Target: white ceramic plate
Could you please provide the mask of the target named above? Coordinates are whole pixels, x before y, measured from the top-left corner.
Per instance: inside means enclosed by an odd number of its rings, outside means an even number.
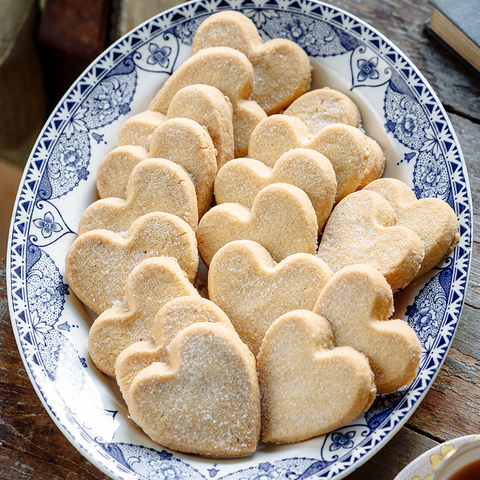
[[[71,442],[94,464],[115,479],[174,478],[196,479],[321,478],[341,479],[378,451],[408,419],[430,387],[443,362],[454,333],[463,303],[470,259],[471,211],[467,174],[458,142],[441,104],[417,69],[390,41],[363,22],[345,12],[320,2],[273,0],[204,0],[187,3],[156,16],[115,43],[84,72],[63,98],[44,127],[27,163],[14,211],[7,262],[11,318],[20,351],[33,384],[48,412]],[[395,297],[396,316],[404,318],[415,330],[422,342],[423,354],[418,375],[411,385],[391,395],[379,396],[370,410],[350,425],[328,435],[295,445],[277,446],[260,445],[254,456],[235,460],[210,459],[170,452],[149,440],[128,418],[126,408],[114,381],[99,373],[89,360],[87,348],[88,329],[93,319],[64,282],[64,259],[83,211],[96,198],[95,177],[100,160],[115,147],[119,128],[128,117],[146,109],[153,96],[175,68],[189,57],[192,39],[198,25],[211,13],[229,9],[240,10],[254,21],[265,40],[285,36],[305,48],[313,64],[313,87],[329,86],[349,94],[361,109],[365,131],[379,142],[389,158],[385,176],[398,178],[411,185],[418,198],[439,197],[448,202],[459,217],[461,241],[447,261]]]

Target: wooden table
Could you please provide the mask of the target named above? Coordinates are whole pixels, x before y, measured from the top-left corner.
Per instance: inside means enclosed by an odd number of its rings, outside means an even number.
[[[420,406],[404,427],[380,452],[349,476],[349,480],[392,480],[402,468],[419,455],[439,443],[461,436],[480,432],[480,240],[477,234],[480,217],[480,79],[430,37],[424,27],[431,14],[431,7],[427,0],[369,0],[337,0],[332,3],[365,20],[384,34],[409,56],[437,92],[449,115],[460,141],[467,165],[472,193],[475,231],[471,272],[465,304],[456,336],[445,363],[433,386]],[[29,381],[17,348],[10,323],[5,282],[5,259],[0,265],[0,479],[78,479],[87,480],[108,478],[82,456],[65,438],[47,414]]]

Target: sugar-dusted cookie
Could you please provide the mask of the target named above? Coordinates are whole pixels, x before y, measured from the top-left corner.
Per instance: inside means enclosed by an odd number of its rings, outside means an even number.
[[[181,330],[194,323],[207,322],[215,322],[233,329],[231,322],[223,311],[211,301],[196,295],[194,296],[186,296],[175,298],[165,303],[158,311],[152,323],[150,336],[129,346],[119,354],[115,363],[115,376],[123,396],[126,398],[132,381],[139,372],[155,362],[168,362],[168,345]]]
[[[197,123],[206,128],[211,138],[216,151],[217,167],[219,168],[234,157],[233,112],[232,106],[228,98],[215,87],[207,85],[190,85],[178,91],[173,98],[168,109],[167,115],[167,119],[176,118],[188,118],[196,121]]]
[[[100,163],[97,173],[96,182],[98,193],[100,198],[108,198],[110,197],[125,198],[128,180],[133,169],[142,161],[148,158],[148,153],[143,146],[124,145],[114,149],[106,155]]]
[[[279,38],[270,40],[264,43],[254,23],[242,13],[233,11],[224,11],[212,15],[202,22],[195,34],[193,41],[192,50],[194,54],[202,49],[221,46],[230,47],[240,51],[246,55],[253,67],[255,74],[255,83],[251,99],[256,101],[265,110],[268,115],[278,113],[292,103],[298,97],[308,91],[310,87],[312,67],[305,51],[295,43],[289,40]]]
[[[172,214],[177,216],[189,224],[192,229],[196,230],[198,223],[198,214],[197,199],[193,183],[186,171],[180,166],[168,160],[150,158],[141,162],[133,169],[127,185],[126,200],[113,197],[98,200],[89,206],[82,214],[78,229],[79,235],[91,230],[100,229],[107,229],[117,233],[126,232],[132,223],[145,214],[158,211]]]
[[[166,120],[166,116],[158,112],[147,110],[131,117],[124,122],[120,130],[118,137],[118,146],[125,146],[129,145],[142,147],[148,151],[152,134],[157,127]]]
[[[320,130],[328,125],[335,123],[341,123],[360,128],[360,113],[355,103],[346,95],[338,91],[326,87],[306,93],[293,102],[285,111],[284,114],[293,116],[301,119],[308,129],[311,135],[316,135]],[[382,175],[385,165],[385,156],[383,150],[375,140],[368,136],[365,136],[370,150],[368,156],[365,172],[358,188],[360,189]]]
[[[217,88],[230,99],[233,109],[233,122],[235,145],[235,157],[246,156],[251,131],[262,119],[266,118],[266,114],[257,103],[249,100],[253,90],[254,80],[254,72],[251,64],[243,53],[227,47],[214,47],[201,50],[187,60],[175,70],[171,76],[166,82],[149,105],[149,110],[158,111],[166,115],[172,100],[176,93],[183,88],[190,85],[201,84],[209,85]]]
[[[156,129],[152,136],[150,148],[150,156],[156,158],[163,158],[171,161],[183,167],[191,177],[196,189],[199,218],[210,208],[213,195],[213,188],[217,167],[216,152],[212,141],[206,129],[193,120],[184,118],[174,118],[166,121]]]
[[[157,212],[142,216],[131,225],[125,237],[119,235],[107,230],[93,230],[78,237],[69,248],[65,262],[65,270],[67,281],[73,291],[84,304],[98,314],[122,301],[125,294],[125,283],[130,272],[142,261],[151,257],[174,257],[193,284],[198,266],[198,257],[195,234],[185,221],[168,213]]]
[[[391,288],[378,270],[368,265],[351,265],[334,274],[322,291],[315,306],[314,311],[328,320],[333,328],[334,341],[337,346],[348,345],[365,354],[374,373],[377,390],[379,394],[392,392],[411,382],[416,374],[421,356],[421,345],[413,330],[406,322],[397,319],[387,320],[393,310],[393,296]]]
[[[157,443],[177,451],[210,456],[229,457],[243,456],[255,451],[260,434],[260,399],[254,358],[233,330],[217,323],[197,323],[182,330],[169,345],[169,363],[154,363],[137,374],[130,387],[126,400],[131,418]]]
[[[371,265],[379,270],[386,278],[394,292],[405,287],[412,280],[416,277],[423,259],[424,253],[423,245],[419,237],[409,228],[401,226],[396,226],[394,212],[391,206],[382,196],[375,192],[366,190],[362,190],[349,195],[339,202],[333,210],[325,227],[317,253],[328,265],[335,272],[348,265],[359,264]]]
[[[369,148],[369,151],[366,168],[358,189],[362,189],[367,185],[377,179],[381,177],[384,171],[386,163],[386,158],[384,153],[382,149],[378,143],[371,137],[368,136],[366,137]]]
[[[294,254],[277,264],[263,247],[254,241],[233,241],[218,251],[212,260],[208,274],[208,288],[209,298],[217,304],[228,316],[242,340],[247,344],[256,357],[264,336],[271,324],[283,314],[296,309],[312,310],[320,292],[332,275],[331,271],[323,261],[313,255],[307,254]]]
[[[305,124],[313,135],[329,124],[338,123],[347,124],[358,128],[360,125],[360,112],[356,104],[346,95],[339,91],[325,87],[307,92],[295,100],[284,112],[284,114],[300,118]]]
[[[409,186],[397,179],[386,178],[377,180],[370,184],[366,188],[383,196],[391,205],[395,213],[395,224],[409,228],[417,234],[423,243],[425,254],[421,267],[416,276],[422,275],[438,264],[444,257],[452,252],[459,240],[458,221],[454,211],[445,201],[437,198],[426,198],[418,200]]]
[[[156,314],[165,304],[176,297],[189,298],[200,298],[198,293],[178,264],[175,259],[166,257],[153,257],[143,261],[133,269],[126,279],[125,290],[125,302],[120,306],[105,310],[94,322],[89,333],[89,355],[99,370],[110,376],[115,376],[115,360],[124,349],[137,342],[146,342],[153,341],[154,335],[152,328]]]
[[[239,203],[249,208],[252,207],[254,199],[261,189],[273,183],[285,183],[294,185],[302,189],[306,193],[310,200],[317,216],[318,229],[322,230],[334,204],[336,189],[336,179],[334,170],[329,160],[318,152],[308,149],[293,149],[282,155],[271,169],[261,162],[253,159],[245,158],[232,160],[220,169],[215,180],[214,189],[216,204],[229,203]]]
[[[259,243],[270,252],[275,261],[280,261],[289,255],[300,252],[314,254],[316,250],[318,225],[315,212],[307,195],[298,187],[282,183],[275,183],[263,188],[254,199],[251,210],[239,204],[233,203],[228,203],[217,205],[204,215],[198,225],[197,234],[198,247],[200,255],[208,267],[213,256],[220,248],[231,241],[245,239],[253,240]]]
[[[216,152],[211,137],[202,126],[192,119],[180,118],[165,120],[152,134],[149,153],[141,146],[126,146],[118,147],[108,154],[100,163],[97,175],[97,187],[100,198],[116,197],[125,199],[128,180],[131,173],[137,164],[149,157],[169,160],[183,167],[190,176],[195,186],[199,217],[203,215],[210,207],[213,196],[213,184],[217,170]]]
[[[269,328],[262,342],[257,362],[261,399],[262,431],[261,436],[263,441],[277,443],[291,443],[301,441],[324,434],[347,425],[369,408],[375,397],[376,390],[373,373],[365,356],[349,346],[335,347],[331,326],[326,319],[310,311],[304,310],[296,310],[280,316]]]
[[[365,135],[357,128],[348,125],[336,123],[326,126],[315,135],[310,135],[307,127],[299,118],[286,115],[273,115],[260,122],[252,133],[249,144],[248,156],[264,163],[271,168],[282,154],[294,148],[308,148],[319,152],[329,159],[335,171],[337,184],[336,202],[340,201],[343,197],[357,189],[364,176],[370,149]]]

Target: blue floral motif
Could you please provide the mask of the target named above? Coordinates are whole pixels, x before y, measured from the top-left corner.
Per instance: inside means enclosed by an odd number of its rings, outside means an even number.
[[[357,78],[359,82],[363,82],[369,78],[375,80],[379,78],[379,71],[374,67],[377,67],[379,61],[378,57],[373,57],[369,60],[361,59],[358,60],[357,65],[360,71],[359,72]]]
[[[172,462],[162,461],[155,460],[155,461],[150,462],[150,466],[149,477],[154,478],[160,480],[176,480],[182,478],[179,470]]]
[[[151,65],[159,64],[162,68],[168,68],[169,64],[169,57],[172,51],[170,47],[166,46],[160,48],[156,43],[151,43],[149,46],[149,50],[151,54],[147,59],[147,63]]]
[[[104,123],[107,118],[114,116],[117,110],[124,107],[124,101],[125,103],[124,95],[126,87],[125,83],[121,84],[117,78],[113,77],[100,84],[100,90],[94,98],[96,102],[93,109],[93,115],[99,117],[100,123]]]
[[[55,220],[51,212],[47,212],[42,220],[41,218],[32,220],[36,226],[40,229],[42,234],[44,238],[50,238],[53,232],[60,232],[63,228],[60,223],[53,221]]]
[[[85,115],[88,109],[84,108],[79,108],[67,121],[65,129],[65,134],[69,140],[75,132],[84,132],[89,131],[85,123]]]
[[[415,331],[424,349],[427,350],[431,348],[430,342],[437,334],[447,306],[447,298],[441,282],[443,271],[430,281],[430,289],[422,289],[413,305],[408,306],[406,312],[409,324]]]
[[[282,478],[279,471],[269,462],[259,464],[259,472],[250,477],[253,480],[274,480]]]
[[[58,269],[48,255],[42,252],[38,260],[29,272],[27,286],[28,300],[30,313],[33,317],[41,330],[41,324],[45,323],[50,326],[56,324],[63,308],[65,292],[68,292]]]
[[[406,146],[414,150],[420,150],[424,144],[427,137],[425,131],[429,124],[428,120],[419,102],[406,95],[399,92],[388,86],[385,100],[385,115],[387,121],[385,125],[387,131],[392,132],[398,140]]]
[[[354,446],[354,442],[352,440],[355,435],[355,431],[351,431],[343,434],[338,432],[332,434],[332,443],[330,447],[330,451],[335,451],[341,449],[341,448],[348,449],[352,448]]]
[[[31,319],[32,333],[34,338],[37,345],[45,345],[45,338],[47,334],[51,331],[53,327],[42,320],[37,311],[36,310],[31,313]]]
[[[325,56],[338,55],[346,52],[356,47],[357,43],[354,38],[345,33],[341,35],[337,30],[326,22],[314,19],[306,15],[297,15],[287,12],[280,11],[276,12],[271,12],[267,9],[262,12],[269,12],[268,21],[261,27],[270,38],[285,38],[293,41],[305,49],[308,54],[314,56]],[[247,15],[252,16],[257,10],[247,10]]]
[[[435,158],[431,152],[421,152],[419,155],[415,165],[414,176],[414,190],[417,198],[439,197],[446,201],[449,193],[450,178],[442,155],[439,159]]]

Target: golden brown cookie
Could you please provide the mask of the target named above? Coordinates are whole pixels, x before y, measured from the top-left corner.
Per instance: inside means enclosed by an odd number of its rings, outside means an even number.
[[[262,431],[261,435],[263,442],[288,443],[298,442],[324,434],[347,425],[369,408],[375,397],[376,390],[373,373],[365,356],[349,346],[335,347],[331,326],[325,318],[306,310],[296,310],[280,316],[269,328],[263,340],[258,357],[257,366],[261,396]]]
[[[331,271],[321,259],[309,254],[294,254],[277,264],[263,247],[255,242],[245,240],[231,242],[218,251],[212,260],[208,274],[208,288],[209,298],[217,304],[228,316],[242,340],[247,344],[256,357],[264,336],[271,324],[283,314],[296,309],[312,310],[320,292],[332,275]]]
[[[279,157],[291,149],[300,148],[311,149],[321,153],[330,160],[336,175],[337,187],[336,202],[357,189],[364,176],[370,149],[365,135],[357,128],[339,123],[326,126],[315,135],[311,136],[306,125],[299,118],[285,115],[274,115],[260,122],[252,133],[249,144],[248,156],[264,163],[272,169]]]
[[[150,339],[145,339],[129,346],[119,354],[115,363],[115,376],[123,396],[126,398],[132,381],[139,372],[155,362],[168,362],[168,346],[178,333],[189,325],[202,322],[213,322],[221,324],[233,330],[232,324],[223,311],[212,302],[195,294],[194,295],[175,298],[165,303],[157,312],[151,326]]]
[[[150,148],[150,156],[156,158],[163,158],[178,164],[185,169],[192,179],[196,189],[199,218],[210,208],[213,195],[213,188],[217,167],[216,152],[211,138],[205,129],[194,120],[182,118],[169,119],[157,128],[152,136]]]
[[[235,240],[247,239],[256,241],[269,251],[275,261],[281,261],[289,255],[300,252],[314,254],[316,249],[318,225],[315,212],[308,197],[302,190],[295,186],[282,183],[275,183],[263,188],[256,196],[250,210],[242,205],[234,203],[228,203],[215,206],[203,216],[198,226],[197,233],[198,249],[203,261],[208,267],[214,254],[224,245]]]
[[[154,363],[137,374],[132,383],[126,398],[130,416],[155,442],[177,451],[210,456],[229,457],[243,456],[255,451],[260,433],[260,399],[254,358],[232,329],[216,323],[197,323],[182,330],[169,345],[169,363]]]
[[[412,190],[404,183],[399,180],[390,178],[376,180],[365,188],[368,190],[373,191],[383,196],[391,205],[395,213],[395,224],[401,226],[408,227],[418,235],[424,246],[425,255],[421,266],[416,276],[421,276],[435,266],[446,256],[452,252],[459,240],[458,221],[454,211],[445,201],[437,198],[426,198],[418,200]]]
[[[125,302],[120,306],[105,310],[94,322],[89,333],[89,355],[99,370],[110,376],[115,377],[115,362],[120,353],[126,348],[137,342],[151,342],[155,338],[152,328],[156,314],[167,302],[178,297],[195,299],[200,296],[175,259],[164,257],[153,257],[145,260],[135,267],[127,277],[125,288]]]
[[[334,274],[322,291],[315,306],[314,311],[328,320],[333,328],[334,341],[337,346],[348,345],[361,352],[368,358],[375,377],[375,383],[379,394],[390,393],[411,382],[415,377],[421,357],[421,345],[414,332],[405,321],[395,319],[386,321],[393,311],[393,295],[390,287],[383,276],[373,267],[366,265],[351,265]]]
[[[78,229],[79,235],[91,230],[100,229],[106,229],[117,233],[126,232],[132,223],[143,215],[153,212],[163,212],[178,216],[187,223],[195,231],[198,224],[198,214],[197,199],[193,183],[186,171],[180,166],[168,160],[151,158],[140,162],[133,170],[127,183],[126,200],[113,197],[98,200],[89,206],[84,212],[81,217]]]
[[[203,84],[215,87],[228,97],[233,107],[233,122],[235,145],[235,157],[245,156],[251,131],[262,119],[266,118],[266,114],[257,103],[250,100],[254,82],[254,72],[251,64],[243,53],[227,47],[215,47],[201,50],[187,60],[177,68],[163,86],[149,105],[149,110],[158,111],[166,115],[173,97],[181,89],[190,85]]]
[[[319,232],[321,231],[330,213],[334,203],[336,191],[336,182],[335,173],[329,160],[318,152],[308,149],[293,149],[282,155],[271,169],[261,162],[250,158],[235,159],[229,162],[219,171],[215,180],[214,189],[216,204],[231,203],[239,203],[249,208],[252,207],[254,199],[261,189],[273,183],[287,183],[301,188],[307,195],[311,202],[316,214]]]
[[[381,177],[384,171],[386,164],[386,158],[384,153],[382,149],[378,143],[372,138],[367,136],[366,138],[369,148],[369,152],[366,166],[365,170],[364,175],[357,189],[362,189],[367,185],[377,179]]]
[[[255,83],[251,99],[257,102],[265,111],[269,115],[280,112],[301,95],[308,91],[310,87],[312,66],[304,50],[294,42],[284,39],[273,39],[264,43],[252,21],[240,12],[230,11],[224,11],[212,15],[202,22],[195,34],[192,47],[193,55],[202,49],[221,46],[233,48],[244,53],[252,64],[255,74]]]
[[[68,283],[72,290],[85,305],[98,314],[112,307],[118,302],[122,302],[125,294],[125,284],[128,276],[135,266],[145,259],[153,257],[174,257],[193,284],[198,266],[198,257],[195,234],[188,224],[176,216],[166,213],[157,212],[144,215],[133,223],[124,237],[107,230],[93,230],[78,237],[68,250],[65,262],[65,272]]]
[[[233,113],[232,105],[227,97],[215,87],[207,85],[190,85],[178,91],[173,98],[168,109],[167,115],[167,119],[176,118],[188,118],[196,121],[197,123],[206,128],[212,140],[216,152],[217,164],[217,168],[221,168],[225,163],[234,158]]]
[[[116,148],[107,154],[101,162],[97,171],[96,181],[98,193],[100,198],[104,198],[115,197],[125,199],[128,180],[133,169],[142,161],[148,158],[148,153],[143,146],[124,145]]]
[[[147,110],[131,117],[123,123],[118,136],[118,146],[140,146],[148,151],[150,143],[151,137],[156,128],[162,124],[166,120],[166,116],[158,112]]]
[[[307,92],[295,100],[284,112],[284,114],[300,118],[305,123],[311,134],[315,135],[317,133],[326,126],[335,123],[341,123],[350,125],[357,128],[360,126],[360,112],[357,106],[348,96],[337,90],[325,87]]]
[[[336,205],[326,224],[317,253],[328,265],[335,272],[348,265],[363,264],[375,267],[384,275],[394,292],[405,287],[412,280],[416,277],[423,259],[424,253],[423,244],[419,238],[411,229],[395,225],[395,215],[391,206],[382,196],[375,192],[366,190],[362,190],[349,195]]]

